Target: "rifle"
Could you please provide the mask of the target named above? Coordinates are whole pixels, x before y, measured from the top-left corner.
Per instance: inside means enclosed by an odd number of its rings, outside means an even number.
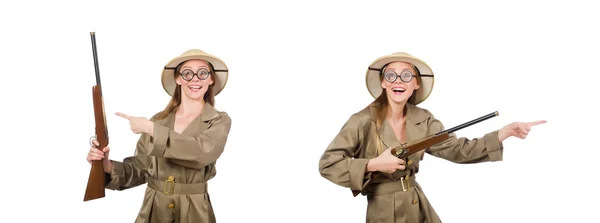
[[[494,112],[481,117],[462,124],[453,128],[436,133],[437,134],[430,135],[420,140],[408,143],[406,143],[392,149],[391,153],[397,157],[403,159],[417,152],[425,149],[442,142],[446,140],[450,137],[449,134],[464,128],[472,125],[499,115],[497,111]]]
[[[95,69],[96,85],[92,87],[93,95],[93,101],[95,121],[95,137],[99,144],[97,148],[101,149],[106,147],[109,143],[108,134],[104,110],[104,105],[100,80],[95,37],[95,32],[90,32],[92,44],[93,56]],[[92,165],[84,198],[84,201],[86,201],[105,197],[105,175],[102,160],[93,160]]]

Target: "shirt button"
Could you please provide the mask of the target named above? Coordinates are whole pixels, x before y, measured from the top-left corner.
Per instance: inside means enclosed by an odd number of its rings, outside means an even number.
[[[417,204],[417,200],[413,200],[412,203],[413,205]]]
[[[173,207],[174,209],[174,204],[169,204],[168,207],[172,209]]]
[[[409,160],[408,163],[408,165],[411,165],[413,161],[411,160]]]

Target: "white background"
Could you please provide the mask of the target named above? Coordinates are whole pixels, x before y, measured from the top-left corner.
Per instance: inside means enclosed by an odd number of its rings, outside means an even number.
[[[356,4],[345,1],[220,1],[187,2],[109,1],[4,1],[0,3],[1,127],[1,222],[133,222],[141,205],[145,185],[125,191],[108,191],[104,199],[82,202],[90,167],[85,159],[94,127],[91,90],[95,82],[89,31],[95,31],[111,147],[111,158],[120,160],[133,154],[138,135],[132,133],[126,120],[114,115],[117,111],[132,115],[149,117],[164,108],[170,98],[161,87],[160,72],[167,61],[191,48],[198,48],[224,59],[230,70],[230,78],[224,91],[216,97],[216,107],[232,116],[233,123],[225,151],[217,164],[218,175],[208,184],[218,222],[365,222],[366,198],[352,196],[350,190],[330,183],[319,175],[318,162],[322,153],[349,116],[373,101],[364,84],[366,67],[378,57],[403,50],[428,62],[436,76],[433,94],[420,106],[428,109],[449,128],[497,110],[500,116],[457,132],[458,136],[478,137],[514,121],[548,120],[546,124],[534,127],[526,140],[511,138],[505,141],[504,162],[461,165],[426,155],[417,178],[443,222],[598,222],[597,144],[598,110],[591,107],[596,105],[599,43],[597,7],[581,1],[504,1],[493,3],[478,1],[362,1]]]

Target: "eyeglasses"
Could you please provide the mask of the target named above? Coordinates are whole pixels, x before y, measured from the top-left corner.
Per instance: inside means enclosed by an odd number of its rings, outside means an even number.
[[[181,77],[185,80],[188,81],[192,80],[194,76],[197,76],[200,80],[204,80],[208,78],[210,76],[211,72],[208,70],[204,68],[200,68],[196,73],[189,69],[185,69],[179,72]]]
[[[392,70],[386,71],[384,75],[385,80],[391,83],[393,83],[398,79],[396,78],[400,77],[400,80],[405,83],[410,82],[415,75],[408,69],[403,69],[399,76],[395,71]]]

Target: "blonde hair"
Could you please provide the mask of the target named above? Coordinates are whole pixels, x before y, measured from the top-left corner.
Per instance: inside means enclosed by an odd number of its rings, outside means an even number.
[[[389,103],[386,90],[384,88],[381,94],[376,98],[372,104],[375,105],[376,110],[375,115],[376,127],[376,131],[375,135],[377,144],[377,155],[381,154],[384,150],[382,141],[379,135],[380,129],[384,122],[389,110]],[[418,84],[422,84],[420,73],[416,66],[411,64],[413,68],[416,72],[416,79]],[[390,62],[382,67],[379,76],[380,84],[383,80],[383,75],[385,70],[389,64],[394,62]],[[415,91],[414,90],[412,94],[406,103],[415,104],[416,96]]]

